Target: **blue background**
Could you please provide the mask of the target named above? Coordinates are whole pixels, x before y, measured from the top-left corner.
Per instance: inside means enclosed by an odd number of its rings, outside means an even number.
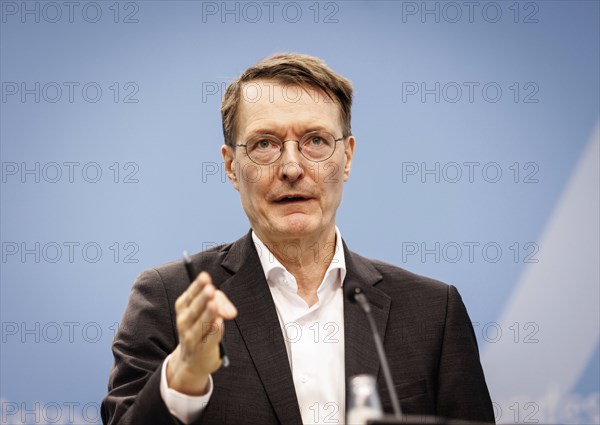
[[[539,324],[533,339],[560,344],[544,326],[541,310],[499,323],[526,270],[550,266],[540,241],[587,149],[596,142],[599,113],[599,5],[597,1],[478,2],[470,18],[465,2],[344,1],[340,2],[277,2],[271,18],[266,3],[181,1],[77,2],[71,20],[65,2],[2,2],[0,45],[2,96],[0,122],[2,174],[1,193],[1,302],[2,339],[0,373],[1,423],[48,423],[60,413],[62,422],[95,423],[112,361],[110,342],[125,306],[132,282],[143,269],[179,258],[182,249],[195,252],[219,243],[234,241],[249,229],[236,192],[225,179],[219,150],[222,140],[219,108],[223,85],[266,55],[287,50],[321,56],[332,68],[352,81],[355,88],[352,128],[357,141],[354,165],[338,215],[338,226],[351,249],[458,286],[473,321],[499,422],[524,422],[527,418],[550,422],[596,423],[600,421],[598,309],[583,317],[592,347],[577,357],[580,371],[552,400],[551,370],[533,379],[540,390],[523,398],[519,370],[538,360],[529,355],[525,322]],[[521,361],[488,368],[485,357],[494,351],[501,337]],[[597,292],[577,280],[565,283],[565,290],[598,299]],[[584,252],[597,251],[599,235],[593,230],[577,246]],[[453,163],[478,162],[472,183],[465,165],[455,183]],[[488,243],[498,244],[503,252],[495,263],[480,248]],[[439,255],[408,255],[407,246],[433,249],[439,243]],[[591,209],[597,212],[598,180],[590,182]],[[515,391],[496,389],[496,380],[509,375]],[[569,346],[562,352],[549,352],[545,355],[570,362]],[[566,317],[578,311],[578,305],[568,305],[558,313]],[[598,260],[588,264],[597,289]],[[433,169],[439,163],[439,182],[432,173],[421,176],[422,168]],[[464,242],[478,243],[471,262]],[[462,257],[454,263],[453,244],[463,247]],[[65,162],[77,162],[71,183]],[[22,248],[34,249],[39,242],[38,254],[21,255]],[[495,96],[494,86],[503,90],[496,103],[484,95]],[[488,182],[499,167],[503,174],[497,183]],[[98,168],[103,172],[98,182],[88,182]],[[476,84],[471,102],[465,82]],[[59,164],[63,176],[54,183],[55,165]],[[415,176],[405,172],[414,163],[420,170]],[[40,171],[22,175],[23,168],[34,169],[37,162]],[[54,263],[56,244],[62,248],[62,256]],[[66,243],[76,244],[71,262]],[[455,102],[455,86],[462,87],[462,97]],[[535,247],[534,263],[523,262]],[[74,414],[69,416],[65,403],[74,403]],[[483,165],[491,163],[495,168],[482,175]],[[71,102],[66,82],[75,86]],[[419,87],[416,95],[407,94],[407,87]],[[96,263],[94,245],[103,249]],[[517,321],[522,334],[508,328]],[[103,91],[94,103],[95,86]],[[422,87],[433,91],[421,98]],[[516,181],[513,163],[521,170]],[[33,90],[22,98],[22,88]],[[421,15],[425,9],[439,12]]]

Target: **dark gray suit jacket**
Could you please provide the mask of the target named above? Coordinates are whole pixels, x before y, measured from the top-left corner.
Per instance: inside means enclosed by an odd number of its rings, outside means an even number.
[[[479,358],[477,344],[470,320],[456,288],[385,263],[364,258],[348,250],[344,242],[347,273],[344,283],[354,282],[362,287],[373,306],[373,314],[384,343],[397,392],[404,413],[438,415],[442,417],[494,422],[494,413]],[[238,309],[238,318],[225,324],[224,339],[232,365],[213,374],[214,392],[197,424],[275,424],[294,425],[302,423],[284,341],[274,304],[250,232],[238,241],[196,254],[192,258],[196,270],[209,271],[215,284],[228,296]],[[178,344],[174,306],[175,300],[190,285],[183,264],[180,260],[143,272],[134,284],[126,310],[113,344],[115,362],[110,374],[109,391],[102,404],[102,416],[104,424],[177,424],[160,396],[160,371],[163,360]],[[378,389],[384,410],[391,413],[391,406],[368,323],[358,305],[344,301],[346,377],[366,373],[378,376]]]

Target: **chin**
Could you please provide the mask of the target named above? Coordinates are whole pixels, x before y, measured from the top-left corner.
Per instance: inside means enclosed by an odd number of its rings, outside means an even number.
[[[315,217],[307,217],[304,215],[289,216],[284,218],[277,223],[274,223],[273,227],[278,234],[289,236],[300,236],[310,234],[314,232],[319,231],[318,222]]]

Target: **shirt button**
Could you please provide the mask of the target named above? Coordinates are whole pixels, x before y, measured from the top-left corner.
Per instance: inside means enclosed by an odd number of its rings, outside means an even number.
[[[301,382],[304,383],[306,383],[308,381],[308,377],[305,375],[304,374],[301,378]]]

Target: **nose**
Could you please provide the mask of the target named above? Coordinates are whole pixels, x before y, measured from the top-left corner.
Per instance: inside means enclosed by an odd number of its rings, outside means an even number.
[[[292,181],[300,179],[304,174],[303,158],[299,150],[299,142],[294,140],[288,140],[283,142],[283,145],[280,162],[280,174],[281,178]]]

